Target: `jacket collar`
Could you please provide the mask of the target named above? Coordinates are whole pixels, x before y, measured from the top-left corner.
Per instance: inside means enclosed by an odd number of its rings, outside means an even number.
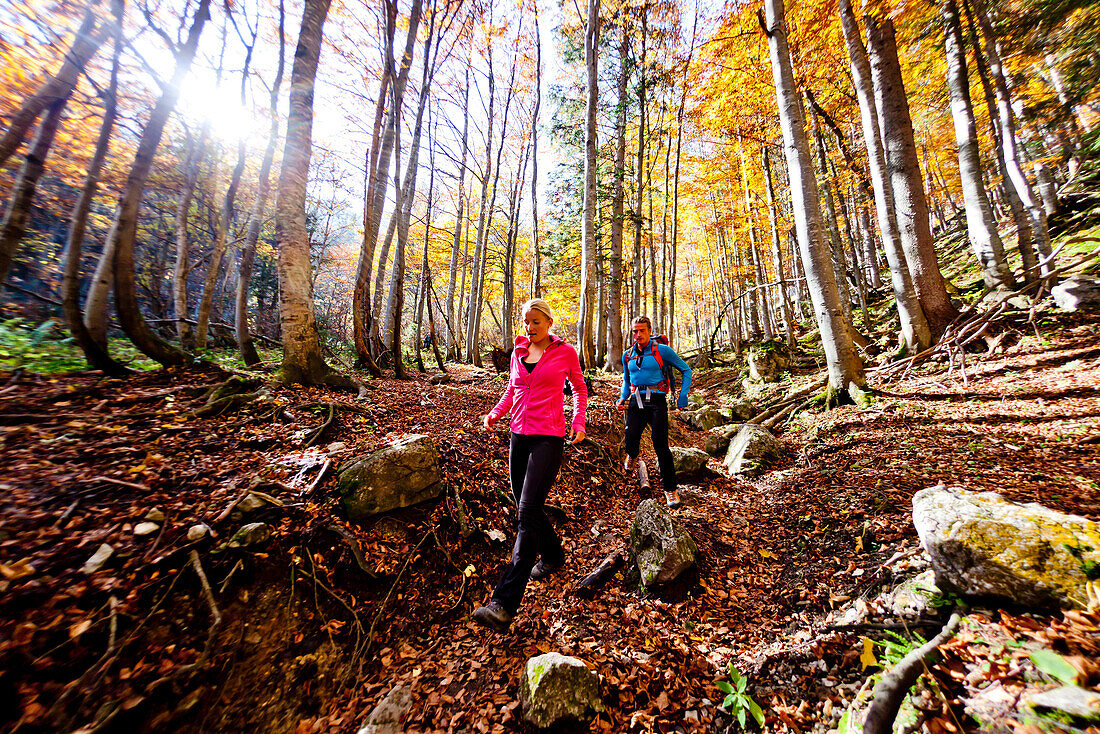
[[[526,352],[529,351],[531,341],[526,335],[519,335],[515,337],[514,344],[515,349],[522,349]],[[564,339],[552,333],[549,336],[549,342],[546,347],[547,350],[559,344],[564,343]]]

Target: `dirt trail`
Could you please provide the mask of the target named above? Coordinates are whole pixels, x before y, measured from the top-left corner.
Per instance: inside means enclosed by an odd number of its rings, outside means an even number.
[[[580,657],[601,673],[607,710],[593,731],[722,731],[729,723],[715,686],[730,662],[753,676],[750,691],[766,710],[771,728],[829,726],[862,678],[859,633],[850,630],[819,639],[827,613],[877,588],[884,559],[916,543],[908,515],[913,492],[939,482],[993,491],[1097,519],[1100,515],[1100,359],[1098,318],[1062,315],[1041,324],[1041,338],[1026,337],[1002,356],[969,365],[967,385],[934,372],[883,385],[876,404],[798,420],[782,437],[788,456],[768,472],[747,482],[719,474],[683,488],[679,518],[702,550],[699,568],[671,588],[644,594],[629,568],[589,601],[569,596],[572,585],[624,539],[640,496],[620,468],[621,418],[612,407],[616,386],[600,381],[589,413],[590,446],[570,452],[551,500],[565,512],[558,524],[570,558],[564,572],[532,585],[511,632],[496,636],[471,625],[468,611],[486,599],[510,548],[515,514],[505,503],[507,434],[480,432],[476,421],[503,389],[498,381],[432,387],[425,382],[378,381],[371,399],[357,403],[319,391],[276,389],[284,411],[268,420],[248,411],[200,419],[186,417],[217,373],[146,374],[125,382],[82,375],[54,378],[23,377],[0,400],[0,422],[7,474],[0,504],[0,560],[6,570],[0,611],[0,696],[22,720],[21,731],[51,731],[111,718],[103,731],[356,731],[380,696],[398,682],[413,687],[409,731],[521,731],[516,702],[520,669],[528,656],[550,650]],[[318,428],[334,400],[337,416],[323,438],[364,451],[405,432],[436,436],[452,498],[352,526],[339,519],[331,478],[312,496],[261,512],[274,534],[261,552],[199,550],[223,619],[206,664],[195,674],[178,672],[201,658],[213,617],[187,558],[186,529],[198,521],[211,522],[222,540],[233,524],[212,522],[263,465],[296,448],[294,431]],[[78,569],[101,542],[117,549],[104,572],[87,576]],[[163,533],[137,538],[132,530],[153,506],[166,513]],[[334,522],[356,538],[376,577],[363,573]],[[464,539],[455,520],[454,495],[462,498],[477,532]],[[682,429],[673,443],[701,446],[704,433]]]

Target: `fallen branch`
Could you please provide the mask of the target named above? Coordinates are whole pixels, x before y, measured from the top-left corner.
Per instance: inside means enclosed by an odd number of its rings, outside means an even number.
[[[905,696],[925,669],[925,660],[943,644],[955,635],[961,619],[960,614],[956,611],[936,637],[907,654],[902,660],[883,676],[872,692],[872,700],[862,730],[864,734],[887,734],[891,732],[900,706]]]
[[[378,577],[377,573],[368,565],[356,538],[349,532],[340,526],[333,524],[329,524],[322,527],[338,535],[345,540],[348,547],[354,557],[357,564],[369,577],[374,578]]]
[[[590,598],[595,595],[596,589],[610,579],[621,565],[625,564],[627,556],[624,548],[619,548],[608,556],[590,573],[577,583],[569,595],[584,598]]]
[[[146,485],[124,481],[100,475],[92,477],[91,481],[93,482],[98,481],[125,487],[141,491],[149,492],[150,488]]]
[[[637,461],[637,465],[639,480],[639,485],[640,493],[644,495],[651,491],[651,487],[647,469],[644,461],[640,459]]]
[[[303,446],[303,449],[310,447],[316,443],[332,423],[336,414],[335,405],[331,402],[325,404],[328,411],[325,421],[316,429],[310,434]]]

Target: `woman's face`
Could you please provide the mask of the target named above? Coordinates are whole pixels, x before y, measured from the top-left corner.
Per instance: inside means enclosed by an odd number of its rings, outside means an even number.
[[[537,310],[533,309],[528,311],[524,315],[524,321],[526,333],[531,342],[536,343],[540,342],[547,337],[553,321],[545,314]]]

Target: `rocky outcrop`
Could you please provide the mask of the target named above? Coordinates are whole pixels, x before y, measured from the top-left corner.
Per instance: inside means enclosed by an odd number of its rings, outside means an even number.
[[[732,438],[739,432],[743,424],[738,423],[725,426],[719,426],[708,431],[708,435],[704,441],[704,451],[709,455],[717,458],[725,456]]]
[[[589,669],[583,661],[554,652],[530,658],[525,665],[520,687],[520,697],[524,718],[529,722],[542,729],[568,722],[587,722],[604,709],[599,693],[599,682],[597,674]]]
[[[696,478],[706,473],[709,455],[703,451],[694,448],[670,447],[677,477],[683,479],[691,479]]]
[[[1067,279],[1059,283],[1051,289],[1051,294],[1057,306],[1063,310],[1070,311],[1086,310],[1091,311],[1100,309],[1100,278],[1077,275]]]
[[[395,685],[374,708],[368,717],[366,724],[358,730],[358,734],[400,734],[405,730],[401,722],[405,714],[410,710],[412,701],[411,690],[408,685]]]
[[[770,462],[780,457],[783,452],[782,444],[764,427],[752,424],[745,424],[731,440],[723,463],[731,474],[750,473],[763,468]]]
[[[697,547],[689,532],[675,521],[662,502],[650,497],[638,505],[630,534],[632,553],[636,560],[642,583],[646,587],[671,581],[695,564]]]
[[[781,374],[789,370],[791,360],[789,351],[784,343],[777,340],[770,340],[753,346],[749,349],[747,363],[752,379],[764,382],[775,382],[779,380]]]
[[[339,470],[338,485],[348,517],[354,521],[360,521],[378,513],[409,506],[441,496],[444,491],[440,469],[438,453],[430,437],[423,435],[412,435],[392,443],[364,457],[347,461]]]
[[[993,597],[1028,606],[1051,606],[1083,608],[1087,605],[1086,584],[1100,571],[1100,525],[1082,517],[1056,512],[1037,504],[1016,504],[992,492],[975,492],[940,485],[919,491],[913,498],[913,520],[922,545],[931,558],[937,585],[942,589],[973,597]]]

